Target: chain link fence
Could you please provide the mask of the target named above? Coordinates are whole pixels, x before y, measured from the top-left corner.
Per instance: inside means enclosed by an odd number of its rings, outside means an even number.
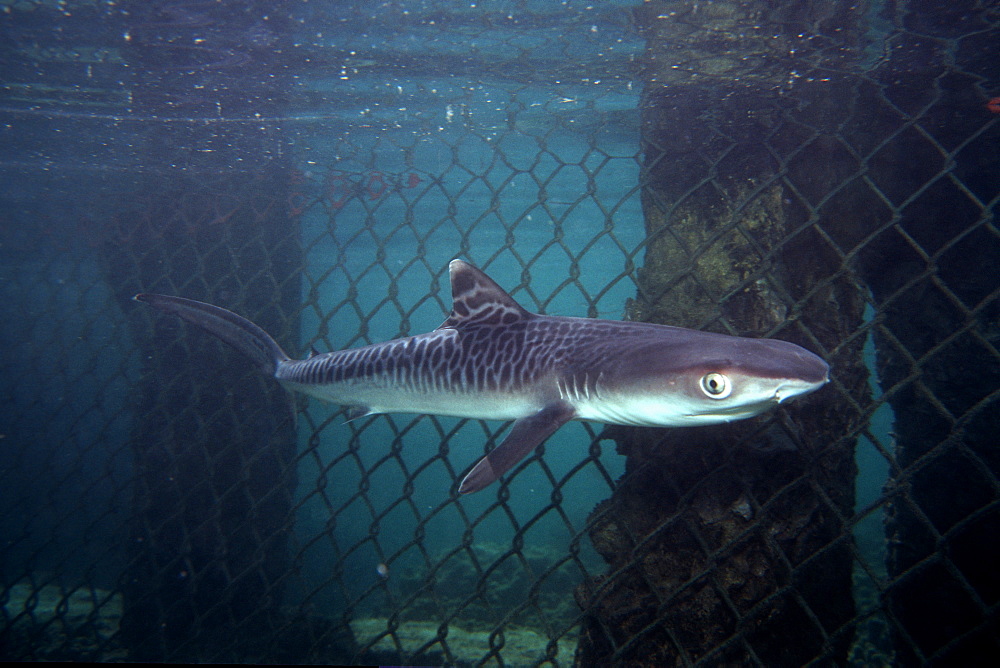
[[[981,664],[1000,654],[997,399],[1000,392],[998,182],[1000,13],[987,2],[697,2],[321,3],[3,2],[0,252],[3,302],[0,494],[0,646],[4,659],[413,663],[458,665]],[[660,430],[570,423],[493,487],[459,499],[458,480],[504,433],[505,425],[431,416],[391,415],[348,420],[341,408],[287,395],[226,346],[129,301],[137,291],[164,292],[217,303],[252,319],[297,354],[351,347],[434,329],[451,307],[446,263],[459,256],[478,264],[530,311],[634,319],[798,342],[831,362],[830,385],[760,418],[708,428]]]

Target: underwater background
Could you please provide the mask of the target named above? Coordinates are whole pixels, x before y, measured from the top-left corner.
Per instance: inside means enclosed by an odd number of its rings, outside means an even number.
[[[1000,653],[1000,453],[996,440],[1000,386],[1000,241],[996,221],[1000,166],[1000,14],[991,2],[469,1],[0,0],[0,401],[0,658],[11,660],[302,662],[449,665],[799,665],[819,660],[854,665],[993,664]],[[349,419],[341,407],[287,394],[228,347],[130,300],[138,291],[180,295],[229,308],[262,326],[296,357],[432,331],[451,310],[447,264],[458,256],[479,266],[528,310],[557,315],[640,320],[799,343],[831,363],[827,387],[757,418],[721,426],[661,430],[569,422],[495,485],[459,498],[457,482],[508,428],[499,423],[399,414]]]

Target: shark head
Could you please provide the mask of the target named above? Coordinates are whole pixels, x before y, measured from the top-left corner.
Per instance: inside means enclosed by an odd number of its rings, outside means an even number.
[[[602,364],[604,393],[624,413],[628,413],[627,423],[652,426],[692,426],[727,422],[755,416],[791,398],[811,392],[823,386],[829,380],[829,365],[819,357],[795,344],[779,340],[742,338],[670,327],[648,329],[648,340],[629,348],[628,356],[613,356]]]

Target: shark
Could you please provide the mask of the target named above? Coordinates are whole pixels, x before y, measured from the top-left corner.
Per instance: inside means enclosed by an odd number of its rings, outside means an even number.
[[[480,269],[457,258],[448,265],[453,302],[449,317],[434,331],[380,343],[291,359],[271,336],[249,320],[221,307],[181,297],[141,292],[134,299],[198,326],[239,350],[260,369],[291,390],[349,407],[349,419],[381,413],[416,413],[514,422],[504,440],[480,459],[458,485],[460,495],[478,491],[492,484],[569,420],[586,420],[617,425],[669,427],[717,424],[753,417],[787,400],[816,390],[829,381],[829,366],[822,358],[791,342],[774,339],[740,337],[652,323],[544,315],[526,310]]]

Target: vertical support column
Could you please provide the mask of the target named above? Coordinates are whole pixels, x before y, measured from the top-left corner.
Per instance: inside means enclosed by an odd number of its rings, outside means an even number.
[[[997,567],[1000,556],[1000,453],[996,441],[1000,398],[1000,274],[995,269],[1000,243],[996,222],[1000,128],[987,103],[997,83],[994,61],[1000,30],[994,10],[979,2],[954,2],[945,7],[923,0],[899,3],[900,30],[893,36],[887,58],[871,75],[878,84],[868,102],[874,116],[899,119],[893,133],[874,146],[868,171],[893,209],[861,256],[861,265],[875,300],[879,327],[875,329],[879,374],[895,416],[892,478],[887,486],[888,584],[884,597],[894,636],[895,661],[900,665],[974,665],[1000,653],[1000,578]],[[872,198],[870,211],[887,205]]]
[[[138,186],[107,225],[103,256],[108,278],[123,301],[140,291],[174,294],[222,305],[256,321],[292,351],[296,345],[302,259],[297,221],[288,215],[289,167],[279,118],[283,109],[283,79],[273,72],[265,56],[277,52],[284,10],[273,3],[129,2],[122,8],[129,21],[125,56],[135,76],[130,88],[134,115],[148,120],[137,127],[136,140],[147,158]],[[138,307],[132,312],[142,356],[143,380],[135,389],[137,418],[131,440],[135,468],[130,558],[125,578],[122,635],[132,661],[259,661],[273,655],[275,631],[287,625],[279,619],[283,580],[291,568],[286,542],[291,532],[296,443],[291,400],[273,380],[259,376],[238,354],[192,328]]]
[[[136,390],[137,419],[131,441],[135,467],[134,510],[122,627],[132,658],[146,660],[195,660],[217,652],[233,661],[244,655],[227,653],[230,644],[253,652],[249,639],[266,637],[281,598],[281,579],[291,567],[285,545],[291,529],[292,496],[295,483],[295,437],[291,399],[274,381],[259,374],[237,353],[197,330],[137,307],[132,315],[142,353],[143,378]],[[150,197],[139,208],[123,211],[113,230],[132,235],[127,244],[110,239],[104,255],[109,276],[123,302],[137,291],[158,291],[223,304],[255,320],[292,349],[295,340],[301,255],[293,223],[283,214],[284,169],[275,169],[253,178],[243,175],[220,178],[209,184],[186,179],[173,180],[170,190]]]
[[[796,88],[795,95],[815,113],[814,127],[793,123],[782,98],[791,36],[775,15],[769,28],[763,3],[651,3],[639,14],[649,45],[643,109],[644,172],[643,202],[648,243],[637,299],[628,306],[633,319],[786,339],[820,352],[837,351],[831,361],[837,384],[758,418],[727,425],[666,430],[616,429],[611,432],[627,462],[627,472],[615,494],[592,511],[590,536],[609,566],[608,574],[589,580],[577,590],[580,605],[593,611],[585,623],[577,661],[584,666],[612,661],[642,665],[679,665],[701,660],[716,663],[802,664],[822,655],[843,661],[852,637],[850,518],[854,496],[853,439],[845,437],[858,422],[868,393],[860,340],[849,342],[862,320],[863,296],[843,266],[843,256],[815,224],[824,193],[804,190],[795,184],[824,183],[858,169],[855,158],[826,133],[837,130],[829,121],[836,92],[850,93],[850,81],[828,81],[824,89]],[[730,56],[714,47],[728,35],[743,40]],[[821,155],[818,159],[795,159],[809,141]],[[713,69],[715,77],[698,77],[697,67]]]

